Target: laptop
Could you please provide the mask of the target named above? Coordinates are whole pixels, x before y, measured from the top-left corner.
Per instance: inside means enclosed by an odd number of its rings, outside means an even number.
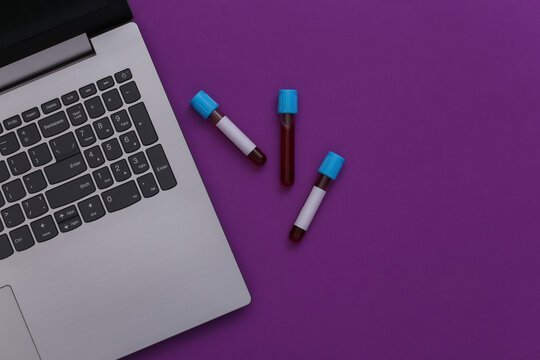
[[[125,0],[2,0],[0,13],[0,360],[33,360],[114,359],[122,357],[248,304],[251,298],[139,31]]]

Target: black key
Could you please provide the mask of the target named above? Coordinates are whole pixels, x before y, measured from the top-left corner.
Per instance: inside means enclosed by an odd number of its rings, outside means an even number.
[[[148,157],[152,166],[160,186],[162,190],[167,190],[172,188],[176,186],[177,182],[161,145],[156,145],[146,151]]]
[[[79,216],[75,206],[73,205],[72,205],[68,207],[54,213],[54,217],[57,223],[61,223],[74,217]]]
[[[47,184],[41,170],[38,170],[26,175],[23,177],[23,181],[29,194],[33,194],[43,190],[46,188]]]
[[[48,147],[47,144],[43,143],[29,150],[29,154],[30,158],[31,161],[34,166],[41,166],[45,164],[46,164],[52,160],[52,157]]]
[[[38,195],[23,201],[22,204],[23,209],[28,219],[32,219],[40,216],[44,214],[48,211],[48,207],[46,203],[45,198],[42,194]]]
[[[84,151],[85,156],[87,161],[90,168],[95,168],[101,166],[105,161],[105,159],[101,150],[99,146],[95,145],[97,146],[95,146]]]
[[[84,102],[88,114],[92,119],[97,118],[101,116],[105,113],[105,109],[101,100],[99,96],[95,96],[95,97],[89,99]]]
[[[95,188],[90,175],[87,174],[50,190],[46,192],[46,197],[51,208],[55,209],[74,202],[94,192]]]
[[[119,182],[123,181],[127,179],[131,176],[131,174],[127,161],[124,159],[119,160],[119,161],[112,164],[111,167],[112,172],[116,181]]]
[[[12,255],[13,255],[14,251],[9,240],[8,236],[4,234],[3,234],[1,235],[0,236],[0,260],[6,259],[7,258]]]
[[[127,153],[131,153],[139,149],[140,148],[140,144],[136,134],[133,130],[120,136],[120,141],[125,152]]]
[[[6,156],[11,154],[15,152],[20,149],[20,146],[16,136],[14,132],[10,132],[0,137],[0,154]]]
[[[4,206],[5,205],[5,201],[3,196],[1,192],[0,193],[0,207]],[[0,222],[0,228],[1,226],[0,233],[3,229],[3,227]]]
[[[129,112],[137,130],[139,136],[143,145],[149,145],[157,141],[158,137],[156,133],[153,125],[146,109],[145,105],[141,102],[129,108]]]
[[[116,113],[111,116],[114,126],[117,132],[122,132],[130,128],[131,126],[132,125],[127,112],[126,110],[120,110],[122,111]]]
[[[144,197],[149,198],[159,193],[159,188],[152,173],[148,173],[138,178],[137,181]]]
[[[20,179],[16,179],[12,181],[3,185],[2,186],[5,196],[7,201],[11,203],[19,200],[25,197],[26,195],[26,191],[25,193],[24,187]]]
[[[67,109],[67,114],[73,126],[77,126],[82,124],[87,121],[88,118],[82,105],[83,104],[77,104]]]
[[[100,189],[104,189],[110,187],[114,182],[110,171],[108,167],[104,167],[102,168],[97,170],[93,172],[94,179],[98,188]]]
[[[80,128],[79,128],[75,131],[80,144],[82,147],[86,147],[96,142],[96,137],[93,130],[92,129],[91,125],[86,125]]]
[[[127,104],[133,103],[137,101],[141,98],[141,96],[137,87],[137,86],[134,81],[128,83],[121,86],[120,87],[120,91],[124,100]]]
[[[24,215],[19,204],[16,204],[4,209],[1,212],[2,217],[6,226],[6,227],[11,228],[16,226],[20,224],[25,221]]]
[[[44,168],[47,178],[51,184],[55,184],[66,180],[80,174],[86,170],[87,168],[86,164],[83,159],[81,153],[72,156],[54,164],[48,166]]]
[[[69,127],[69,123],[67,118],[65,112],[61,111],[38,121],[38,123],[44,137],[50,137],[58,134],[68,129]]]
[[[123,105],[122,100],[119,93],[117,89],[111,89],[103,94],[102,96],[107,110],[112,111],[119,109]]]
[[[86,98],[93,95],[97,93],[97,90],[95,85],[93,84],[89,84],[79,89],[79,92],[82,98]]]
[[[5,161],[0,161],[0,183],[5,181],[10,178],[10,174],[9,172]]]
[[[24,226],[14,230],[9,233],[13,244],[16,250],[19,252],[23,251],[33,246],[35,242],[33,237],[28,226],[24,224]]]
[[[105,211],[100,199],[97,195],[78,203],[78,207],[81,215],[84,221],[88,223],[97,220],[105,215]]]
[[[7,159],[7,162],[10,168],[13,175],[15,176],[20,175],[30,170],[31,166],[29,159],[25,152],[22,152],[18,154],[11,157]]]
[[[36,107],[33,108],[22,113],[22,117],[25,122],[29,122],[34,120],[40,117],[40,112],[38,108]]]
[[[119,72],[113,75],[118,83],[121,83],[129,80],[132,78],[132,74],[129,68]]]
[[[113,135],[114,131],[112,127],[111,123],[108,117],[106,117],[94,122],[93,125],[96,133],[99,139],[105,139]]]
[[[75,229],[79,227],[82,223],[81,217],[77,216],[70,219],[59,224],[58,225],[59,228],[62,233],[65,233]]]
[[[53,238],[59,234],[54,223],[53,219],[50,215],[35,221],[30,224],[35,238],[37,242],[44,242],[49,240]]]
[[[75,154],[80,152],[79,148],[75,139],[74,135],[70,132],[54,139],[49,142],[52,152],[58,162]]]
[[[129,161],[134,174],[140,174],[148,170],[149,169],[149,165],[143,151],[133,155],[129,157]]]
[[[112,77],[113,76],[109,76],[105,78],[98,81],[97,80],[97,85],[100,91],[103,91],[113,86],[114,86],[114,81]]]
[[[139,201],[141,197],[134,180],[133,180],[126,183],[106,191],[101,194],[103,200],[106,207],[109,212],[114,212],[125,208]]]
[[[19,115],[15,115],[3,121],[4,126],[6,130],[9,130],[14,128],[22,124],[21,118]]]
[[[72,104],[78,101],[79,99],[78,93],[75,91],[73,91],[69,93],[62,96],[61,98],[64,105],[67,106]]]
[[[41,108],[44,114],[48,114],[60,109],[61,108],[61,104],[59,99],[58,98],[49,101],[41,105]]]
[[[35,123],[28,125],[17,130],[17,133],[22,146],[27,147],[33,145],[41,140],[41,136],[37,127]]]
[[[120,146],[119,141],[115,138],[101,144],[104,151],[106,158],[110,161],[114,160],[118,158],[122,155],[122,150]]]

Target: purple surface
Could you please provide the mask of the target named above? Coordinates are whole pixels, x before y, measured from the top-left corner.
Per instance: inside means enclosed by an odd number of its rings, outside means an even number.
[[[394,0],[226,1],[131,0],[131,6],[253,297],[252,305],[131,356],[129,360],[170,359],[530,359],[540,356],[540,223],[539,219],[540,191],[540,4],[533,0],[402,1]],[[297,247],[288,243],[287,234],[316,177],[316,169],[329,149],[347,158],[339,179],[334,183],[305,240]],[[258,170],[208,122],[201,119],[189,106],[189,99],[202,88],[220,102],[222,110],[266,152],[270,162]],[[297,181],[288,191],[279,186],[279,123],[276,111],[279,88],[298,88],[300,102],[297,123]]]

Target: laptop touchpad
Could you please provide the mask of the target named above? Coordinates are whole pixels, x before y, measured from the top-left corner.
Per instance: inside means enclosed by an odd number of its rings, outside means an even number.
[[[0,289],[0,359],[6,359],[29,360],[39,360],[40,358],[23,317],[12,290],[10,286],[5,286]]]

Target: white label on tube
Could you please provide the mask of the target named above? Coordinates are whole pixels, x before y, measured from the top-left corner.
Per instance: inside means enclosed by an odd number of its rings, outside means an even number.
[[[256,146],[231,120],[225,116],[219,121],[216,125],[225,135],[228,138],[243,152],[246,156],[254,150]]]
[[[316,186],[314,186],[294,224],[296,226],[307,231],[326,193],[326,191]]]

